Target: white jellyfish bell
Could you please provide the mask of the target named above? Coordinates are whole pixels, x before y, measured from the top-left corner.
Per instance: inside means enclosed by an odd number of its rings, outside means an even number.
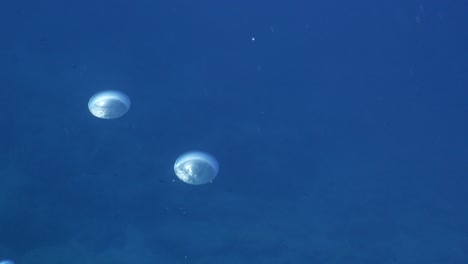
[[[88,107],[90,112],[96,117],[103,119],[113,119],[118,118],[124,115],[129,109],[131,104],[128,96],[124,93],[119,91],[113,90],[109,90],[103,91],[97,93],[91,97],[88,103]]]
[[[219,170],[219,165],[216,159],[211,155],[205,152],[197,151],[191,151],[183,154],[177,159],[174,165],[174,170],[177,177],[184,182],[189,184],[196,185],[200,185],[205,184],[212,181],[217,175]]]

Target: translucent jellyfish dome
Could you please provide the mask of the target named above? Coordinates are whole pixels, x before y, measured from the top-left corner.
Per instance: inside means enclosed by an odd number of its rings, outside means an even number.
[[[97,93],[90,98],[88,105],[89,111],[96,117],[103,119],[113,119],[118,118],[124,115],[129,109],[131,104],[128,96],[124,93],[119,91],[113,90],[105,90]]]
[[[0,260],[0,264],[15,264],[13,261],[9,260]]]
[[[191,151],[183,154],[177,159],[174,165],[174,170],[177,177],[184,182],[190,184],[196,185],[200,185],[205,184],[212,181],[217,175],[219,170],[219,165],[216,159],[211,155],[205,152],[199,151]]]

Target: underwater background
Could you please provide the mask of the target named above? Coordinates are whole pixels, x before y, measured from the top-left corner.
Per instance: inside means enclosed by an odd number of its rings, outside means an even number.
[[[467,2],[461,1],[410,0],[382,1],[303,1],[245,1],[133,0],[97,1],[19,0],[0,3],[0,218],[0,259],[12,259],[16,264],[151,263],[259,263],[384,263],[468,263],[468,30]],[[181,182],[174,174],[174,162],[180,154],[192,150],[203,150],[217,157],[220,172],[212,183],[196,186]],[[127,114],[115,120],[101,120],[90,114],[87,104],[92,95],[107,88],[124,91],[133,103]]]

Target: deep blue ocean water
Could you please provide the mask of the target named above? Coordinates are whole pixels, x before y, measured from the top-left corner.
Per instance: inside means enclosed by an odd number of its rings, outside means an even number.
[[[421,263],[468,264],[468,42],[468,4],[463,1],[408,0],[388,1],[318,1],[161,1],[139,0],[96,1],[20,0],[0,3],[0,223],[0,259],[12,259],[18,264],[149,263],[256,263],[391,264]],[[194,187],[176,178],[173,167],[178,155],[190,150],[203,150],[215,156],[221,166],[214,182]],[[133,102],[129,112],[120,118],[108,121],[91,116],[87,102],[94,93],[111,88],[125,92]]]

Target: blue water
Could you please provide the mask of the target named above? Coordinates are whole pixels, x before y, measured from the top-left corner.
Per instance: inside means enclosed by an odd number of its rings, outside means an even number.
[[[18,264],[49,263],[140,263],[225,263],[292,263],[386,263],[468,263],[468,28],[467,4],[462,1],[303,1],[157,1],[141,0],[97,1],[19,0],[0,3],[0,213],[0,259],[12,259]],[[220,171],[214,182],[199,186],[187,185],[174,176],[173,165],[178,156],[189,150],[204,150],[219,159]],[[96,119],[87,109],[88,100],[96,91],[118,89],[129,95],[133,105],[127,114],[115,120]]]

